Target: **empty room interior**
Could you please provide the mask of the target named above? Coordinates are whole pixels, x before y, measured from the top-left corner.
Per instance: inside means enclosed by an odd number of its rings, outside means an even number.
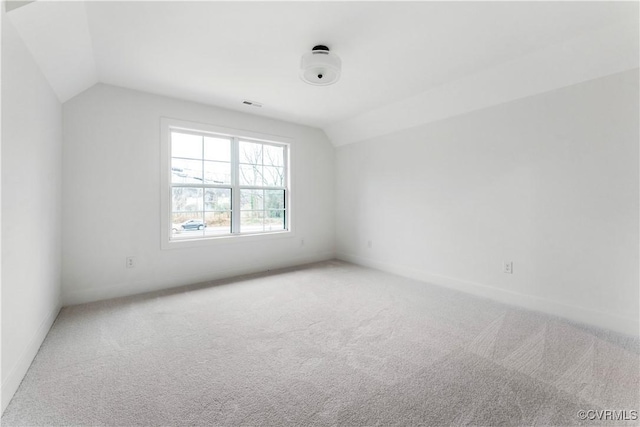
[[[350,426],[639,425],[640,404],[640,178],[639,1],[470,2],[16,1],[2,2],[1,61],[1,378],[2,424],[8,426]]]

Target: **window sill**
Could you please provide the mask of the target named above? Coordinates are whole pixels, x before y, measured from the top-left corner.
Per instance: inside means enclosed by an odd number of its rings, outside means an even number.
[[[206,247],[231,244],[288,238],[296,236],[292,231],[288,230],[286,231],[281,231],[264,233],[246,234],[216,236],[190,239],[180,240],[171,240],[163,239],[162,244],[162,249],[174,249],[187,248]]]

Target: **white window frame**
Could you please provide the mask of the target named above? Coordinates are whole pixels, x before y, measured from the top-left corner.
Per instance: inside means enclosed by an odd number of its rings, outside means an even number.
[[[294,207],[292,161],[294,144],[291,138],[223,127],[214,125],[167,118],[161,118],[161,225],[161,249],[169,249],[197,247],[252,241],[294,237]],[[260,143],[282,145],[286,146],[285,153],[285,230],[250,233],[239,233],[236,227],[231,234],[208,236],[203,236],[199,238],[171,240],[172,189],[171,174],[171,130],[179,130],[189,132],[206,133],[218,136],[254,141]],[[238,144],[232,144],[232,184],[228,187],[232,187],[232,223],[238,224],[240,217],[240,203],[239,191],[233,191],[240,188],[235,171],[239,154],[237,150]]]

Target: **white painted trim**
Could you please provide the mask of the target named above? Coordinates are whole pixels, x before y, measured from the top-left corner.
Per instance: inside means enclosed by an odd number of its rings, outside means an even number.
[[[147,280],[130,283],[119,284],[107,287],[84,289],[72,291],[64,291],[63,296],[63,302],[65,306],[73,305],[128,296],[150,292],[169,289],[181,286],[230,278],[243,275],[263,272],[271,270],[298,266],[310,263],[330,260],[334,258],[334,252],[325,252],[319,254],[294,257],[287,260],[269,263],[255,263],[245,267],[237,267],[205,274],[188,276],[182,274],[154,280]]]
[[[627,318],[578,306],[570,305],[547,299],[500,289],[480,283],[449,277],[415,269],[410,267],[394,264],[346,253],[337,253],[336,258],[345,261],[399,275],[405,277],[452,289],[493,300],[498,302],[548,314],[570,320],[610,330],[627,335],[638,336],[640,329],[640,324],[637,319]]]
[[[168,250],[199,247],[208,247],[214,245],[226,245],[240,243],[289,238],[295,237],[295,233],[292,231],[285,230],[287,231],[268,232],[264,232],[252,234],[229,234],[225,235],[199,238],[180,240],[172,240],[161,247],[164,250]]]
[[[1,397],[2,413],[6,409],[22,381],[38,351],[59,313],[61,309],[60,304],[48,314],[30,340],[28,344],[24,349],[18,360],[11,369],[6,378],[2,383],[1,388]]]

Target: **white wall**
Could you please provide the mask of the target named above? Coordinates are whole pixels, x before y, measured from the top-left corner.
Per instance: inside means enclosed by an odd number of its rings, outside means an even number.
[[[2,411],[6,408],[60,309],[61,251],[61,166],[62,128],[61,105],[13,27],[2,12],[2,241]]]
[[[631,334],[638,334],[639,296],[639,143],[638,69],[635,69],[396,133],[337,148],[336,181],[337,254],[341,258],[439,284]],[[513,275],[501,273],[504,259],[514,262]]]
[[[251,272],[333,258],[334,252],[334,150],[324,133],[320,130],[203,105],[116,87],[99,84],[64,104],[63,193],[63,299],[66,305],[137,293]],[[239,242],[210,247],[162,250],[160,239],[160,117],[197,122],[293,138],[294,162],[292,167],[294,196],[295,236],[290,238],[248,242]],[[136,256],[138,266],[131,269],[124,268],[126,256]]]
[[[639,63],[638,3],[624,3],[628,11],[626,20],[597,29],[582,33],[578,36],[525,54],[510,60],[434,87],[428,90],[383,106],[366,111],[342,121],[323,128],[334,145],[343,145],[421,125],[481,109],[609,75],[637,68]]]

